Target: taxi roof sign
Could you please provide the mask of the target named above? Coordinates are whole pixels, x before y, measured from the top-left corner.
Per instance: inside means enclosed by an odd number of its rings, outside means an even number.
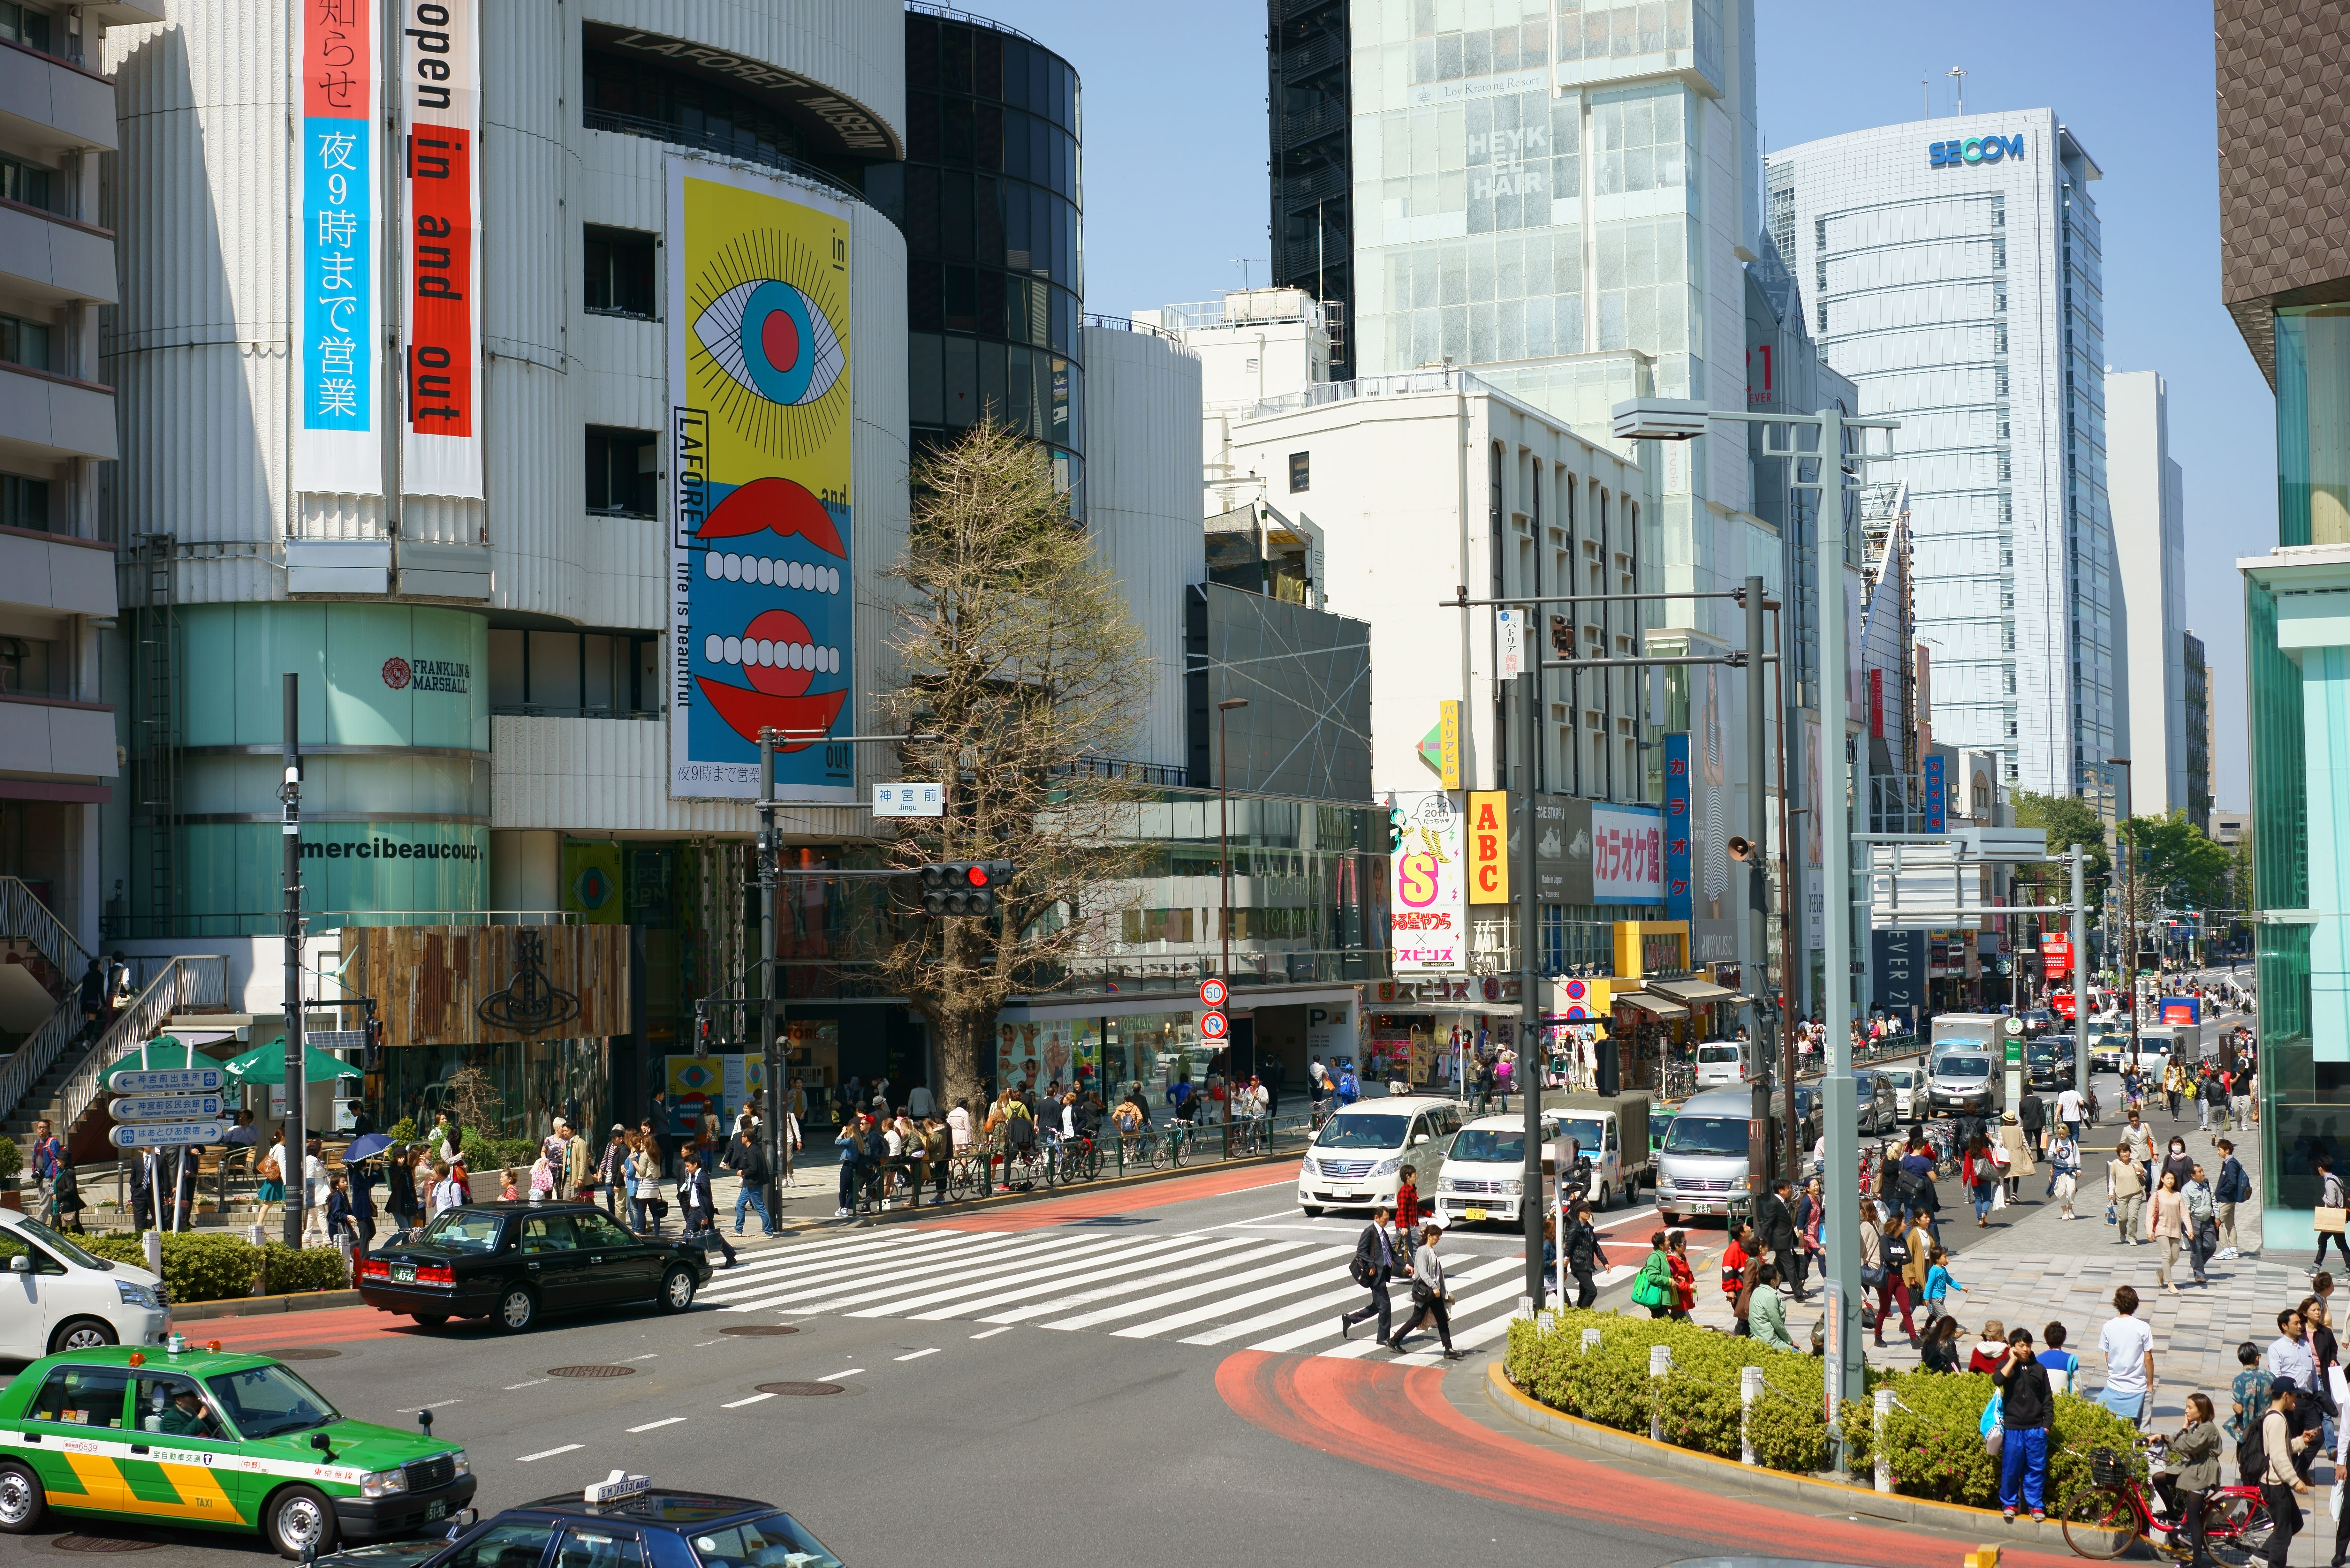
[[[629,1475],[622,1469],[616,1469],[610,1472],[606,1480],[589,1485],[584,1489],[584,1500],[588,1504],[596,1505],[617,1501],[649,1492],[652,1484],[650,1477],[643,1475]]]

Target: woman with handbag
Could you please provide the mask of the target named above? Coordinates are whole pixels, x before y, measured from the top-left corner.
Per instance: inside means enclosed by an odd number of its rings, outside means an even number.
[[[2131,1245],[2139,1244],[2138,1220],[2145,1198],[2146,1185],[2143,1167],[2138,1166],[2134,1144],[2126,1138],[2116,1146],[2116,1158],[2108,1165],[2109,1221],[2117,1224],[2121,1240]]]
[[[2068,1221],[2077,1218],[2074,1211],[2080,1165],[2080,1150],[2070,1131],[2070,1124],[2059,1122],[2047,1149],[2052,1169],[2049,1194],[2060,1203],[2062,1219]]]
[[[1988,1140],[1978,1133],[1969,1140],[1961,1159],[1961,1180],[1973,1201],[1980,1228],[1988,1228],[1988,1217],[1991,1205],[1993,1189],[2000,1179],[1999,1172],[1991,1158]]]
[[[1437,1249],[1443,1231],[1432,1222],[1422,1228],[1421,1243],[1413,1254],[1411,1287],[1414,1314],[1388,1343],[1388,1349],[1402,1355],[1404,1340],[1424,1321],[1433,1320],[1446,1359],[1458,1359],[1461,1354],[1451,1342],[1448,1303],[1449,1294]]]
[[[1667,1251],[1668,1233],[1659,1230],[1652,1234],[1650,1253],[1641,1265],[1632,1284],[1631,1296],[1634,1303],[1646,1308],[1653,1320],[1668,1317],[1678,1304],[1679,1297]]]
[[[639,1234],[659,1234],[660,1210],[665,1207],[660,1199],[660,1158],[657,1145],[640,1134],[631,1140],[626,1166],[630,1211],[630,1228]]]

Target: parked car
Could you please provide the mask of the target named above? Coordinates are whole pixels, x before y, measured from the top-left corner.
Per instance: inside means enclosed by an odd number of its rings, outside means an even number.
[[[145,1269],[95,1256],[69,1237],[13,1210],[0,1209],[0,1262],[10,1276],[0,1283],[0,1358],[21,1362],[60,1352],[119,1344],[139,1346],[162,1345],[171,1326],[168,1295],[161,1281]]]
[[[1897,1118],[1903,1123],[1919,1118],[1922,1113],[1922,1097],[1918,1094],[1926,1080],[1925,1072],[1919,1068],[1901,1066],[1876,1069],[1894,1091]]]
[[[679,1238],[637,1237],[591,1204],[488,1202],[445,1209],[416,1240],[390,1246],[359,1263],[358,1287],[363,1303],[385,1312],[408,1314],[427,1327],[439,1327],[452,1317],[487,1317],[495,1327],[515,1333],[532,1326],[543,1314],[600,1310],[652,1303],[664,1314],[687,1311],[712,1272],[706,1252]]]

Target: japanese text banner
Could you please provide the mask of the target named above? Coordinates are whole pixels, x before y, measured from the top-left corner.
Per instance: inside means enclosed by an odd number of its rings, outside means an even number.
[[[379,0],[299,0],[298,96],[301,111],[301,191],[296,216],[300,291],[296,355],[296,395],[300,400],[293,455],[294,486],[306,493],[381,494],[382,462],[376,419],[380,379],[378,278],[380,88],[372,52]]]
[[[482,442],[477,421],[481,393],[480,182],[475,151],[480,112],[478,0],[402,0],[401,109],[406,139],[406,231],[401,243],[406,391],[400,487],[408,493],[480,499],[483,495]]]

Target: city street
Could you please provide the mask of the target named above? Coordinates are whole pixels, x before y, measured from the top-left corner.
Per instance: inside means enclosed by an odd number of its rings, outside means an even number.
[[[1366,1328],[1342,1343],[1335,1315],[1363,1298],[1343,1275],[1360,1221],[1299,1215],[1285,1168],[1258,1167],[915,1227],[848,1231],[749,1251],[686,1317],[555,1321],[516,1338],[470,1324],[432,1332],[365,1308],[201,1324],[200,1336],[284,1355],[348,1415],[409,1425],[429,1406],[437,1433],[467,1445],[486,1511],[584,1486],[617,1469],[787,1505],[849,1563],[913,1561],[985,1541],[1031,1562],[1090,1563],[1115,1539],[1121,1562],[1184,1565],[1216,1549],[1255,1553],[1304,1546],[1362,1564],[1419,1561],[1433,1540],[1574,1563],[1658,1563],[1732,1548],[1762,1528],[1790,1552],[1868,1563],[1912,1549],[1887,1528],[1818,1520],[1591,1464],[1493,1417],[1482,1385],[1521,1287],[1513,1238],[1454,1233],[1443,1243],[1462,1298],[1455,1342],[1478,1348],[1458,1365],[1377,1350]],[[158,1564],[269,1561],[258,1542],[52,1521],[44,1534],[158,1542]],[[1628,1210],[1609,1224],[1622,1257],[1642,1251],[1652,1211]]]

